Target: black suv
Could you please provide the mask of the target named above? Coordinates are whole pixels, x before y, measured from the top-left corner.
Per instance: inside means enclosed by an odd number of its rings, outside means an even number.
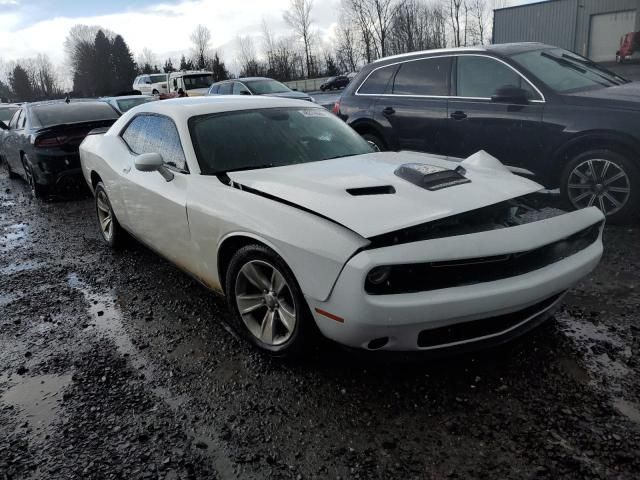
[[[324,83],[322,83],[320,87],[321,91],[337,89],[344,88],[349,84],[350,80],[346,75],[341,75],[339,76],[331,77],[327,79]]]
[[[383,150],[416,150],[463,159],[481,149],[496,157],[517,173],[531,176],[548,188],[559,188],[567,205],[576,208],[595,205],[605,212],[611,221],[623,223],[636,216],[640,202],[640,83],[630,82],[583,57],[559,48],[537,43],[518,43],[484,47],[418,52],[381,59],[364,67],[343,93],[332,110],[365,138]]]

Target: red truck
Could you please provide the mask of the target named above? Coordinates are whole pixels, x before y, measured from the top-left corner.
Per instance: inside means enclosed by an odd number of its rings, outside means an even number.
[[[640,32],[632,32],[628,33],[621,37],[619,50],[616,53],[616,59],[617,63],[621,63],[632,58],[635,54],[639,54],[636,56],[640,56]]]

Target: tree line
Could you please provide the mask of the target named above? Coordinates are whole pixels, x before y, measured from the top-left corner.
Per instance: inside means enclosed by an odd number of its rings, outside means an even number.
[[[485,44],[489,42],[492,8],[507,6],[510,0],[342,0],[332,43],[323,42],[314,22],[315,0],[290,0],[289,8],[283,13],[283,19],[290,29],[286,34],[275,34],[263,19],[261,35],[238,36],[236,65],[239,76],[266,76],[282,81],[321,77],[356,71],[363,65],[385,56],[427,49]],[[214,82],[233,77],[220,54],[211,47],[211,31],[204,25],[196,26],[190,37],[192,48],[188,55],[183,54],[175,64],[170,57],[161,62],[151,50],[145,47],[135,59],[123,36],[98,26],[76,25],[69,32],[64,45],[75,96],[106,96],[130,91],[136,75],[144,73],[168,73],[178,70],[207,70],[213,72]],[[10,63],[7,82],[0,81],[0,98],[16,101],[31,101],[62,96],[62,83],[51,62],[44,54],[33,58]]]

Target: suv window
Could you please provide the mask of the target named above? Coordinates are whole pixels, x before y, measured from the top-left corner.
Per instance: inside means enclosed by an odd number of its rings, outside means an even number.
[[[240,82],[233,82],[233,92],[231,92],[235,95],[239,95],[243,92],[251,93],[247,88],[245,85]]]
[[[225,95],[231,94],[232,88],[232,84],[231,82],[227,82],[220,85],[218,92],[218,94]]]
[[[172,120],[166,117],[155,115],[139,115],[132,120],[121,135],[121,136],[132,152],[137,154],[150,153],[159,153],[163,158],[165,164],[181,170],[187,170],[185,157],[181,144],[178,132],[175,125]]]
[[[373,71],[365,81],[358,89],[357,93],[366,94],[372,94],[377,95],[384,94],[393,75],[397,69],[397,65],[390,65],[392,66],[383,67]]]
[[[451,57],[434,58],[410,61],[401,64],[398,72],[395,77],[393,89],[393,94],[404,95],[414,95],[445,96],[449,96],[449,84]]]
[[[488,57],[478,56],[458,56],[457,61],[456,86],[457,96],[463,97],[490,98],[495,94],[498,89],[507,86],[511,86],[524,89],[527,93],[528,99],[539,99],[539,95],[535,92],[529,83],[520,75],[512,69],[497,60]]]

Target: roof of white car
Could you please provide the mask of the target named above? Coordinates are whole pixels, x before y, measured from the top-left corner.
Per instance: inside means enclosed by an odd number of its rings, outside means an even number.
[[[297,100],[286,98],[259,96],[225,95],[223,96],[210,96],[179,98],[146,103],[136,108],[134,112],[139,113],[145,112],[162,114],[175,117],[189,118],[193,116],[230,111],[247,110],[261,108],[293,107],[316,108],[324,108],[304,100]]]

